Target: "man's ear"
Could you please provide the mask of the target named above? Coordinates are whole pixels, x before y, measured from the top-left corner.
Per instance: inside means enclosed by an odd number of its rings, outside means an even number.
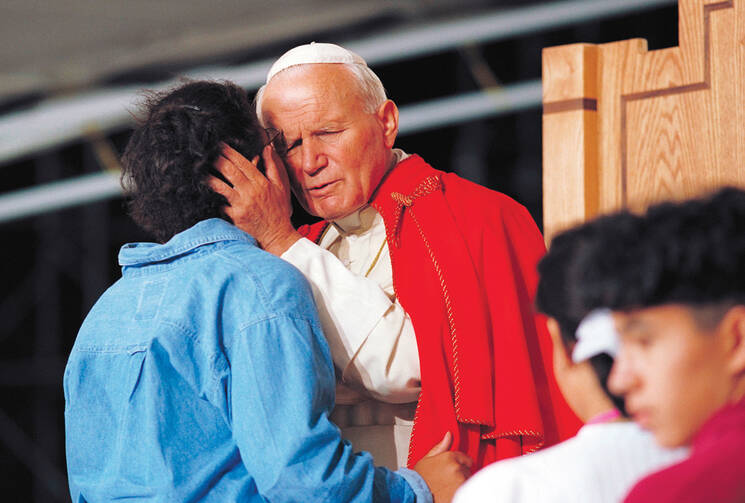
[[[389,99],[381,104],[376,113],[378,119],[382,125],[385,145],[389,149],[393,147],[398,131],[398,121],[399,117],[398,108],[392,100]]]
[[[559,325],[556,319],[549,317],[547,320],[547,327],[553,343],[553,351],[554,369],[560,371],[565,370],[574,365],[571,359],[570,349],[566,347],[561,336],[561,333]]]
[[[719,332],[724,338],[727,361],[727,368],[733,376],[741,376],[745,375],[745,306],[741,305],[736,305],[727,311],[719,326]]]

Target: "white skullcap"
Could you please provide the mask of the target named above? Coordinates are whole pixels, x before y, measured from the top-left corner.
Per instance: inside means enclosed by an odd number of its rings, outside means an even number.
[[[272,66],[267,75],[266,82],[268,83],[272,77],[281,71],[292,66],[307,64],[330,63],[353,64],[368,67],[363,58],[355,53],[335,44],[310,42],[310,44],[301,45],[289,50],[278,59]]]
[[[605,353],[612,357],[617,355],[619,347],[619,339],[610,310],[606,308],[592,310],[580,323],[576,332],[577,342],[573,349],[572,356],[572,361],[576,363],[586,360],[594,356]]]

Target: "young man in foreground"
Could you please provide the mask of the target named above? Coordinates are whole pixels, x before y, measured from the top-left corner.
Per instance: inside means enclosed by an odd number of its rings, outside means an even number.
[[[639,424],[653,433],[658,443],[664,446],[692,445],[691,458],[643,479],[628,495],[626,502],[744,502],[745,495],[745,192],[727,188],[712,198],[652,207],[639,225],[640,240],[627,244],[630,260],[618,260],[616,266],[605,274],[607,281],[624,287],[609,290],[606,304],[615,311],[616,324],[621,336],[622,348],[609,379],[609,389],[625,397],[628,410]]]

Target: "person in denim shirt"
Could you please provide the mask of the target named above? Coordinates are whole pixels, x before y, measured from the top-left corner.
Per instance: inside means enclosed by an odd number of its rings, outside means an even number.
[[[268,182],[279,174],[272,133],[260,128],[244,91],[229,83],[193,82],[149,99],[144,122],[134,133],[123,157],[123,182],[130,195],[129,210],[136,222],[155,236],[157,243],[124,244],[118,256],[123,275],[96,303],[82,325],[67,364],[64,377],[66,448],[70,492],[74,503],[125,499],[169,502],[188,501],[431,501],[441,488],[445,494],[467,477],[470,460],[461,453],[447,452],[448,434],[413,470],[374,468],[370,454],[354,452],[327,417],[334,403],[334,369],[309,287],[301,273],[284,261],[260,249],[255,239],[232,225],[221,209],[226,201],[204,183],[224,141],[251,159],[263,150]]]

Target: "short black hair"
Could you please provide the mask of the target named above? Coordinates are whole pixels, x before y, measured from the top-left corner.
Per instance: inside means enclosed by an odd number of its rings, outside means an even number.
[[[536,294],[536,305],[539,310],[557,320],[565,343],[571,344],[576,341],[575,333],[582,319],[596,308],[607,307],[604,302],[606,292],[616,278],[609,278],[601,271],[617,269],[629,270],[622,280],[637,282],[639,274],[633,254],[626,243],[638,237],[640,217],[625,211],[599,218],[561,233],[555,236],[547,253],[537,265],[540,276]]]
[[[594,309],[604,307],[618,312],[671,304],[683,304],[695,311],[710,311],[712,307],[745,304],[745,191],[728,187],[708,196],[681,202],[667,202],[651,206],[643,216],[624,211],[601,217],[557,235],[553,240],[549,250],[538,266],[540,278],[536,296],[538,310],[556,319],[560,326],[563,340],[568,344],[576,340],[575,332],[581,320]],[[608,374],[602,369],[595,368],[605,387],[601,374]]]
[[[745,304],[745,190],[728,187],[708,196],[677,203],[667,202],[650,207],[642,221],[642,238],[635,243],[639,263],[636,267],[644,271],[643,280],[627,288],[618,288],[608,291],[604,300],[610,309],[625,310],[674,303],[685,304],[695,308],[724,304]],[[617,282],[623,271],[602,270],[604,276]]]
[[[227,143],[248,158],[254,157],[263,147],[264,135],[245,90],[230,82],[190,81],[172,90],[150,94],[144,102],[144,117],[130,138],[122,159],[122,182],[128,197],[127,208],[134,221],[161,242],[205,219],[216,217],[231,221],[222,211],[227,202],[224,197],[214,192],[206,182],[211,174],[217,174],[213,167],[220,153],[220,142]]]
[[[580,258],[572,258],[573,269],[566,279],[579,289],[582,308],[588,310],[603,307],[621,311],[678,303],[695,308],[727,304],[745,304],[745,191],[728,187],[708,196],[681,202],[667,202],[651,206],[644,216],[636,216],[625,212],[601,218],[557,236],[539,271],[551,275],[550,269],[555,266],[565,241],[585,240]],[[551,294],[543,291],[544,297]],[[594,228],[594,235],[588,239]]]

